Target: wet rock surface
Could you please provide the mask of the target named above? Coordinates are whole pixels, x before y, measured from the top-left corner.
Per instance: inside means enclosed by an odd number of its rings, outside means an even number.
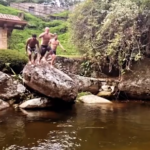
[[[126,96],[126,98],[147,99],[149,99],[150,97],[150,59],[148,58],[144,58],[144,60],[140,61],[133,65],[133,67],[131,69],[132,71],[127,72],[123,77],[121,82],[120,83],[118,87],[120,91],[124,92]]]
[[[10,107],[8,103],[0,99],[0,110],[3,110],[9,107]]]

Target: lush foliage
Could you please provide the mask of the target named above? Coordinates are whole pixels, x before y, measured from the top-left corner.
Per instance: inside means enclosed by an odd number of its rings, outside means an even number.
[[[5,72],[11,72],[10,68],[8,68],[6,64],[10,64],[10,66],[16,73],[20,73],[27,62],[28,61],[27,56],[22,53],[18,52],[20,51],[12,50],[0,50],[0,70],[3,70]]]
[[[24,18],[28,23],[27,27],[23,30],[13,30],[13,32],[11,37],[9,40],[9,49],[15,49],[23,53],[25,52],[25,47],[26,41],[32,34],[36,34],[38,35],[44,31],[42,30],[46,27],[50,27],[50,31],[53,33],[57,33],[59,35],[59,39],[62,44],[66,50],[68,52],[64,53],[58,46],[58,54],[62,54],[71,55],[77,54],[76,50],[69,40],[69,36],[67,31],[68,29],[67,25],[68,26],[66,21],[59,20],[47,21],[47,22],[28,13],[24,13],[25,17]],[[10,7],[7,7],[0,5],[0,13],[16,15],[21,11],[14,9]]]
[[[103,64],[109,64],[109,71],[111,71],[114,64],[119,70],[124,72],[124,69],[129,69],[131,62],[136,61],[142,58],[146,54],[150,53],[149,48],[149,41],[150,43],[149,37],[150,15],[149,11],[150,1],[148,0],[111,0],[107,1],[95,0],[88,0],[86,2],[80,5],[75,10],[70,16],[70,27],[72,34],[72,39],[75,44],[80,51],[87,54],[90,59],[91,63],[95,65],[100,69]]]
[[[68,19],[69,11],[63,11],[63,12],[52,14],[51,14],[48,16],[52,19],[56,19],[61,20],[61,19],[66,20]]]

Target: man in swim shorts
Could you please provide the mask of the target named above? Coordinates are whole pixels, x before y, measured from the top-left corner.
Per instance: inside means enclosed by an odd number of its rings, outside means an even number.
[[[45,32],[41,34],[40,34],[39,38],[41,38],[41,42],[40,55],[41,55],[39,59],[39,64],[42,58],[44,59],[44,62],[46,57],[46,52],[49,52],[51,48],[50,49],[49,42],[51,39],[52,38],[54,37],[54,34],[50,33],[49,29],[47,26],[45,29]]]
[[[54,61],[56,58],[56,52],[57,46],[60,46],[62,50],[63,49],[65,51],[66,51],[62,45],[61,44],[59,40],[58,41],[58,37],[56,33],[54,34],[54,38],[53,38],[49,41],[51,49],[49,53],[50,56],[51,54],[51,67],[53,67]]]
[[[26,45],[26,54],[28,54],[29,62],[29,64],[34,63],[35,63],[36,57],[37,59],[37,54],[38,52],[36,47],[38,47],[39,50],[39,41],[35,38],[37,37],[36,34],[33,34],[32,37],[27,40]],[[32,60],[32,54],[34,54],[34,59],[32,62],[31,58]]]

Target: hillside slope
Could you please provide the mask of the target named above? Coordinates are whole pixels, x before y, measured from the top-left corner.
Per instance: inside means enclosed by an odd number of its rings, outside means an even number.
[[[32,34],[36,34],[38,35],[43,32],[45,27],[49,27],[51,32],[53,33],[57,33],[59,35],[59,39],[62,44],[67,51],[65,54],[59,47],[58,50],[58,54],[71,55],[75,55],[79,54],[77,52],[69,40],[69,35],[68,31],[67,22],[65,21],[59,20],[55,20],[48,22],[43,21],[43,20],[32,15],[28,13],[24,13],[24,21],[25,19],[28,23],[27,27],[23,30],[13,30],[12,36],[11,37],[8,42],[9,48],[10,49],[15,49],[19,51],[24,53],[25,51],[25,45],[26,41]],[[14,9],[10,7],[5,7],[7,6],[0,5],[0,13],[16,15],[21,11]]]

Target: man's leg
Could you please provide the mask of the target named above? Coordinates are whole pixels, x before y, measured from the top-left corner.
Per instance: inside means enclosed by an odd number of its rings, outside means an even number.
[[[41,55],[40,51],[37,55],[37,64],[39,64],[41,59]]]
[[[46,50],[42,59],[45,63],[46,62],[49,55],[50,55],[50,51],[51,49],[48,45],[46,49]]]
[[[42,62],[41,61],[44,55],[45,55],[46,49],[45,47],[41,46],[39,55],[38,64]]]
[[[27,50],[29,60],[29,64],[33,63],[31,61],[31,55],[32,57],[31,53],[32,54],[30,50]]]
[[[42,61],[45,62],[46,62],[47,52],[47,51],[43,54]]]
[[[37,52],[35,50],[34,55],[33,61],[34,59],[33,63],[35,64],[35,62],[37,58]]]
[[[56,59],[56,55],[54,54],[52,54],[51,67],[53,67],[55,59]]]

